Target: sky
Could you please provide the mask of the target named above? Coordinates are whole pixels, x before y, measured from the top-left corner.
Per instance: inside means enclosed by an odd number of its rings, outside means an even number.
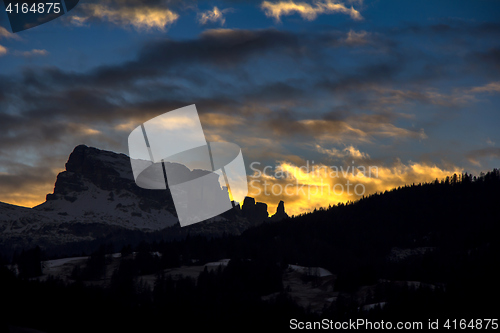
[[[294,215],[409,184],[432,181],[457,173],[467,172],[476,175],[500,166],[500,1],[487,0],[461,1],[304,0],[272,1],[81,0],[73,10],[54,21],[13,34],[2,3],[0,17],[0,201],[30,207],[40,204],[53,189],[56,178],[74,147],[81,144],[128,154],[127,137],[133,129],[154,116],[188,105],[196,105],[207,140],[232,142],[241,146],[249,183],[249,195],[268,204],[271,215],[282,199],[288,213]]]

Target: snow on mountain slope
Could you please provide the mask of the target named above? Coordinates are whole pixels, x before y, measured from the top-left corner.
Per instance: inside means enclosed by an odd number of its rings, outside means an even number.
[[[103,223],[123,227],[129,229],[159,230],[177,223],[177,219],[172,213],[165,209],[148,208],[143,210],[140,206],[141,200],[136,194],[126,191],[104,190],[90,182],[84,180],[84,185],[86,190],[79,193],[72,192],[68,193],[70,199],[60,198],[48,201],[32,209],[48,214],[55,211],[60,216],[77,219],[81,222]]]
[[[163,190],[146,190],[138,187],[133,179],[130,161],[126,155],[97,149],[81,145],[76,147],[69,157],[65,171],[58,174],[53,193],[48,195],[46,202],[33,208],[21,207],[0,202],[0,241],[5,244],[48,242],[55,244],[94,239],[96,230],[126,229],[131,230],[152,231],[164,229],[177,223],[174,206],[169,191]],[[93,226],[93,230],[85,230],[85,225]],[[102,226],[96,229],[95,225]]]
[[[177,223],[177,218],[172,214],[175,210],[169,193],[164,190],[145,190],[138,187],[134,181],[129,158],[125,155],[83,146],[77,146],[74,150],[66,164],[66,170],[58,175],[53,194],[47,195],[47,201],[33,209],[40,212],[56,212],[60,215],[86,222],[110,224],[129,229],[154,230],[159,230]]]
[[[307,267],[295,265],[288,265],[289,269],[305,274],[320,277],[330,276],[333,275],[331,272],[323,268],[319,267]]]

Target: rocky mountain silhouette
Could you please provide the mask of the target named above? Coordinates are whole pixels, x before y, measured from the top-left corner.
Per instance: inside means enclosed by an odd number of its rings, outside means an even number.
[[[99,149],[79,144],[71,153],[65,166],[65,171],[58,174],[53,193],[47,194],[45,202],[33,208],[20,207],[0,202],[0,240],[3,248],[22,248],[38,245],[45,247],[61,246],[69,243],[92,242],[105,238],[114,241],[116,237],[125,238],[133,233],[135,238],[156,234],[160,237],[177,237],[188,233],[212,235],[231,234],[238,234],[252,225],[268,221],[267,204],[257,202],[252,198],[247,197],[242,209],[234,209],[204,222],[183,228],[179,226],[172,198],[168,190],[149,190],[138,187],[134,181],[130,160],[127,155]],[[181,165],[169,167],[184,168],[188,174],[188,169]]]

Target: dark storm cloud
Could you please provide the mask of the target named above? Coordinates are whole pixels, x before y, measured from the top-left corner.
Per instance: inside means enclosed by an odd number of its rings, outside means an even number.
[[[312,118],[308,119],[300,118],[294,113],[287,111],[282,112],[273,112],[268,119],[264,120],[261,124],[264,128],[267,128],[278,137],[300,137],[309,139],[314,138],[319,141],[335,143],[346,142],[367,143],[372,142],[377,138],[392,138],[397,140],[406,138],[421,139],[428,138],[423,130],[399,128],[392,123],[396,118],[392,115],[382,115],[378,114],[368,115],[364,114],[358,115],[353,114],[339,118],[333,118],[329,112],[321,118]]]
[[[204,31],[197,39],[180,41],[168,39],[144,43],[135,60],[115,65],[101,66],[83,73],[65,71],[58,68],[26,68],[18,79],[2,77],[0,99],[8,102],[0,106],[0,112],[6,112],[6,105],[10,106],[9,114],[19,114],[0,125],[0,129],[15,129],[17,124],[22,127],[29,125],[23,117],[46,121],[57,119],[61,121],[112,122],[118,119],[143,119],[189,103],[202,103],[205,110],[229,113],[245,104],[283,103],[284,108],[303,105],[316,94],[323,92],[343,95],[347,108],[376,108],[374,100],[381,104],[391,101],[408,100],[429,103],[429,95],[414,89],[410,91],[392,89],[381,91],[380,87],[397,83],[401,86],[413,83],[422,72],[418,70],[416,75],[407,74],[410,62],[416,57],[413,53],[397,48],[399,44],[373,33],[332,32],[306,35],[279,31],[273,29],[249,31],[244,30],[217,29]],[[269,63],[291,58],[299,66],[306,63],[308,82],[304,82],[302,78],[291,80],[260,80],[255,77],[249,64],[253,59],[267,57]],[[356,46],[358,52],[371,48],[370,43],[385,44],[385,52],[368,56],[369,60],[347,70],[336,63],[337,55],[330,49],[344,46],[348,37],[359,42]],[[197,97],[197,101],[190,101],[183,91],[187,89],[208,91],[211,96]],[[237,83],[244,76],[250,79],[237,85],[227,82],[218,81],[218,73],[224,73]],[[487,61],[495,62],[499,51],[493,49],[485,53],[476,53]],[[437,67],[432,56],[418,55],[427,68]],[[437,25],[428,29],[432,31],[450,31],[445,26]],[[188,80],[189,87],[174,83],[175,79]],[[477,30],[495,31],[496,25],[484,26]],[[274,115],[269,119],[270,124],[277,123],[280,116]],[[139,1],[127,1],[127,5],[134,6],[139,5]],[[126,95],[143,96],[132,100],[127,99]],[[299,133],[303,131],[303,125],[294,125]],[[160,5],[163,1],[151,1],[150,5]],[[215,86],[222,87],[218,92],[210,91]],[[359,44],[360,38],[368,41],[365,45]],[[364,60],[367,54],[354,54]],[[366,100],[367,92],[374,96]],[[166,79],[169,83],[157,81]]]
[[[174,84],[167,84],[162,92],[150,93],[158,84],[154,82],[150,84],[137,84],[138,80],[157,79],[162,78],[168,74],[169,79],[176,76],[187,78],[182,75],[182,69],[194,66],[198,68],[214,68],[218,70],[234,67],[233,73],[240,71],[238,67],[254,56],[271,53],[276,56],[283,54],[293,55],[299,53],[299,44],[296,36],[274,30],[251,31],[229,30],[216,30],[203,33],[197,40],[179,41],[166,40],[147,43],[139,53],[137,60],[113,66],[102,66],[85,73],[65,71],[58,68],[29,68],[24,70],[18,78],[8,77],[1,77],[1,98],[5,101],[0,108],[3,120],[0,124],[0,146],[19,145],[29,140],[52,141],[67,134],[62,126],[57,126],[53,124],[84,122],[89,124],[101,122],[112,123],[119,119],[136,119],[143,120],[187,104],[197,103],[207,111],[230,112],[242,101],[235,101],[230,90],[227,95],[221,94],[190,101],[178,93],[184,89]],[[141,95],[133,101],[125,99],[124,94]],[[191,78],[194,85],[199,84],[203,74]],[[283,86],[278,85],[271,90],[287,89]]]
[[[414,58],[407,58],[414,63],[418,63],[421,57],[428,58],[425,65],[421,67],[423,82],[431,82],[438,79],[448,79],[465,75],[478,75],[484,78],[491,79],[493,75],[497,75],[500,71],[499,50],[498,36],[500,36],[500,23],[494,22],[478,22],[455,19],[439,19],[437,23],[428,25],[416,24],[408,24],[398,27],[382,29],[385,36],[392,39],[401,41],[401,44],[408,43],[414,43]],[[432,52],[428,50],[432,44]]]
[[[264,101],[273,102],[278,102],[286,100],[292,98],[296,99],[297,98],[303,97],[306,92],[302,89],[295,85],[299,85],[299,82],[288,83],[286,82],[275,82],[273,83],[264,85],[256,88],[256,90],[246,95],[244,99],[254,100],[259,99]]]
[[[6,161],[2,161],[2,166],[9,171],[15,171],[15,173],[0,173],[0,184],[3,184],[0,188],[0,194],[4,195],[10,191],[21,188],[28,188],[32,186],[40,185],[44,184],[48,181],[53,181],[54,174],[50,167],[33,167],[28,165]]]
[[[277,57],[281,54],[285,54],[289,56],[298,56],[301,52],[297,35],[270,29],[257,31],[239,30],[212,30],[202,33],[198,39],[184,41],[164,40],[146,43],[139,52],[137,59],[117,65],[101,66],[83,74],[63,71],[57,68],[35,69],[28,69],[23,72],[23,83],[41,89],[48,86],[57,87],[68,87],[89,86],[103,88],[127,88],[136,80],[161,77],[172,72],[181,72],[186,70],[186,66],[214,66],[219,69],[230,69],[240,65],[247,60],[256,55],[261,56],[271,52]]]
[[[157,66],[161,68],[170,68],[176,65],[190,63],[201,64],[210,64],[226,69],[236,65],[255,55],[263,56],[267,52],[273,51],[280,53],[284,52],[290,55],[299,54],[299,45],[297,36],[293,34],[272,29],[256,31],[216,29],[207,31],[201,34],[200,38],[196,40],[187,42],[169,41],[153,42],[144,47],[139,56],[139,62],[144,62],[151,66]]]
[[[405,24],[399,27],[393,27],[383,30],[385,34],[408,34],[408,33],[434,36],[439,35],[451,35],[460,36],[467,35],[482,38],[486,38],[498,35],[500,32],[500,23],[486,22],[482,22],[478,23],[459,19],[444,18],[439,20],[437,23],[425,25],[419,24]]]
[[[466,158],[471,162],[475,164],[480,165],[482,159],[489,158],[495,158],[500,159],[500,148],[494,147],[487,147],[489,148],[484,148],[471,151],[466,154]]]
[[[337,78],[325,78],[322,80],[317,82],[317,88],[338,93],[354,92],[372,87],[375,84],[381,84],[393,81],[395,76],[403,69],[404,58],[399,57],[400,61],[391,61],[365,66],[361,66],[351,73],[337,75]]]
[[[100,3],[105,4],[111,7],[119,8],[128,7],[141,7],[148,6],[153,7],[176,6],[180,6],[184,4],[194,4],[198,1],[194,0],[88,0],[84,3]]]
[[[2,99],[11,107],[7,113],[5,105],[0,110],[7,120],[0,124],[2,146],[34,140],[52,142],[69,134],[61,124],[85,123],[90,127],[102,123],[113,125],[118,120],[125,122],[129,120],[142,121],[169,110],[196,102],[202,112],[212,112],[230,114],[237,112],[245,114],[249,122],[253,118],[257,125],[272,129],[276,133],[293,133],[309,135],[321,130],[346,132],[346,122],[336,122],[327,118],[305,124],[301,120],[312,120],[303,114],[294,114],[283,109],[293,109],[298,106],[311,106],[313,95],[321,92],[343,94],[348,100],[350,107],[374,107],[373,103],[359,98],[360,91],[391,83],[399,79],[398,75],[406,69],[408,55],[395,49],[396,44],[392,44],[391,52],[347,71],[340,68],[329,54],[331,48],[346,46],[339,41],[353,36],[351,32],[331,32],[334,42],[323,33],[307,36],[273,29],[249,31],[243,30],[218,29],[205,31],[196,39],[180,41],[167,39],[145,43],[139,51],[135,60],[116,65],[101,66],[83,73],[65,71],[58,68],[26,68],[18,78],[2,78]],[[267,57],[268,62],[291,59],[298,64],[309,61],[307,76],[310,81],[306,83],[300,78],[282,81],[264,80],[260,82],[252,73],[252,59]],[[205,96],[190,100],[187,94],[182,93],[186,88],[174,82],[176,78],[187,80],[193,91],[208,89],[210,97]],[[209,90],[218,85],[218,73],[227,73],[235,83],[245,76],[250,80],[241,82],[242,90],[230,82],[222,83],[218,91]],[[369,39],[374,35],[359,33],[355,37]],[[277,109],[269,106],[270,103],[281,104]],[[167,80],[173,83],[158,83],[158,80]],[[165,84],[165,89],[157,89],[160,84]],[[399,94],[406,98],[417,98],[413,96]],[[413,135],[403,131],[400,135]],[[212,74],[207,81],[207,71]],[[255,114],[263,114],[255,119]],[[132,100],[127,95],[135,96]]]
[[[54,156],[54,150],[61,146],[52,146],[48,149],[39,148],[41,153],[36,160],[31,160],[33,156],[30,152],[31,149],[27,146],[16,149],[16,155],[0,149],[0,164],[2,169],[0,171],[0,196],[4,202],[23,205],[30,207],[41,203],[44,199],[46,194],[51,192],[57,175],[57,171],[62,171],[67,156],[72,150],[64,151],[65,157]],[[16,156],[23,153],[25,158],[21,158],[22,163],[16,162]],[[32,161],[29,163],[23,163],[29,160]]]
[[[482,71],[487,75],[497,76],[497,78],[500,73],[500,45],[497,47],[491,48],[485,51],[479,51],[470,53],[468,57],[469,62],[469,66],[476,70],[478,69]]]

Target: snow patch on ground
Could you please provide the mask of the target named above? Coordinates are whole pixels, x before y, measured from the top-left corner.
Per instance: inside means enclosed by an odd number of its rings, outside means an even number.
[[[205,264],[204,266],[210,268],[216,268],[220,266],[225,267],[227,266],[230,260],[231,259],[223,259],[216,262],[210,262]]]
[[[303,274],[320,277],[324,277],[333,275],[331,272],[323,268],[319,267],[307,267],[295,265],[288,265],[289,269],[296,271]]]
[[[378,302],[380,303],[366,304],[361,307],[360,306],[361,310],[367,311],[375,309],[376,307],[380,307],[382,309],[386,304],[386,302]]]
[[[394,262],[400,261],[412,256],[425,254],[427,252],[434,251],[436,247],[423,247],[411,248],[403,249],[395,247],[391,249],[391,251],[388,256],[388,260],[391,261],[396,261]]]
[[[87,255],[82,257],[74,257],[58,259],[53,260],[43,261],[42,264],[43,268],[48,268],[46,269],[59,267],[65,264],[70,263],[75,261],[79,261],[88,259]]]

